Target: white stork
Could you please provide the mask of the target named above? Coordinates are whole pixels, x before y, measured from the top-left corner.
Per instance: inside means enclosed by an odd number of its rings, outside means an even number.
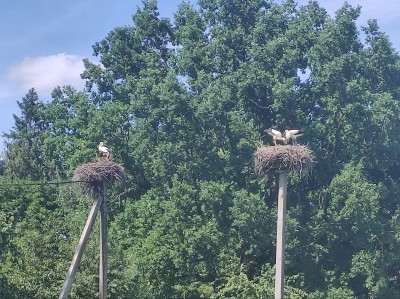
[[[278,130],[271,128],[264,131],[271,135],[275,146],[277,145],[277,141],[282,142],[286,141],[285,140],[285,139],[282,135],[282,133]]]
[[[293,145],[296,145],[297,143],[296,139],[304,134],[305,133],[300,130],[296,129],[291,129],[293,130],[285,130],[284,135],[284,137],[287,143],[291,140],[292,140]]]
[[[111,154],[110,150],[104,145],[104,142],[100,142],[98,146],[98,148],[99,152],[104,156],[102,157],[106,157],[106,159],[110,160]]]

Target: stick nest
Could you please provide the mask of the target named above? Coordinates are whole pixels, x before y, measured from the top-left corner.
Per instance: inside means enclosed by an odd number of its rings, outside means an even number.
[[[120,165],[116,163],[106,160],[102,161],[94,162],[81,165],[76,168],[74,172],[73,180],[80,181],[83,188],[86,193],[94,195],[95,194],[101,194],[103,189],[103,184],[110,184],[117,181],[122,184],[126,181],[126,174],[124,168]]]
[[[272,172],[297,171],[301,177],[307,175],[311,169],[314,162],[312,152],[309,147],[301,145],[300,146],[288,145],[276,146],[262,146],[258,148],[254,156],[255,170],[258,175],[262,177],[265,177],[267,173]]]

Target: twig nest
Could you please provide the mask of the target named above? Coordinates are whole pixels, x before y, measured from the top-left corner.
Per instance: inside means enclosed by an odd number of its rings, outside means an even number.
[[[301,145],[297,146],[291,145],[280,145],[276,146],[262,146],[258,148],[254,156],[255,170],[258,175],[262,177],[265,177],[267,173],[273,172],[296,171],[302,176],[306,175],[311,169],[314,162],[312,152],[307,146]]]
[[[111,161],[105,160],[102,161],[84,164],[77,167],[74,172],[73,180],[80,181],[86,193],[97,194],[101,194],[102,190],[104,184],[110,184],[117,180],[120,183],[124,183],[126,179],[126,174],[124,168],[120,165]]]

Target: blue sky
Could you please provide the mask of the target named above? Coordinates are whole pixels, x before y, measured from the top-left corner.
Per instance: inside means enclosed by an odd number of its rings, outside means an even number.
[[[50,93],[54,87],[70,84],[80,91],[85,84],[79,75],[83,71],[82,58],[95,59],[92,55],[92,46],[95,42],[100,41],[115,27],[132,24],[132,15],[141,4],[141,0],[120,0],[114,1],[80,0],[56,1],[52,0],[20,1],[4,0],[0,12],[0,38],[2,42],[0,49],[0,134],[9,132],[14,125],[13,114],[19,115],[19,110],[16,102],[21,100],[30,88],[34,87],[38,93],[40,99],[45,101],[50,99]],[[364,25],[368,19],[377,19],[381,29],[388,34],[396,50],[400,52],[400,0],[347,0],[351,5],[362,5],[362,13],[358,22],[359,26]],[[160,16],[171,18],[181,0],[158,0]],[[332,15],[337,9],[341,7],[344,1],[320,0],[319,3]],[[298,4],[306,4],[306,0],[298,0]],[[0,152],[2,148],[3,140],[0,136]],[[191,0],[193,4],[197,0]]]

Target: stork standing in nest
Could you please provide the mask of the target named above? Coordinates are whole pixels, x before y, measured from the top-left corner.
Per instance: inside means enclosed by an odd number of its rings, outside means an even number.
[[[108,160],[111,160],[111,152],[104,144],[104,142],[100,142],[98,146],[98,149],[99,151],[102,155],[104,157]]]
[[[289,140],[290,142],[291,140],[293,145],[297,145],[297,141],[296,139],[304,134],[304,132],[300,130],[296,129],[293,129],[289,130],[285,130],[284,134],[284,138],[287,144],[288,142],[289,144]]]
[[[273,128],[271,128],[266,130],[265,130],[271,137],[272,135],[272,139],[275,146],[279,143],[281,143],[285,142],[285,137],[283,137],[281,132],[280,131]]]

